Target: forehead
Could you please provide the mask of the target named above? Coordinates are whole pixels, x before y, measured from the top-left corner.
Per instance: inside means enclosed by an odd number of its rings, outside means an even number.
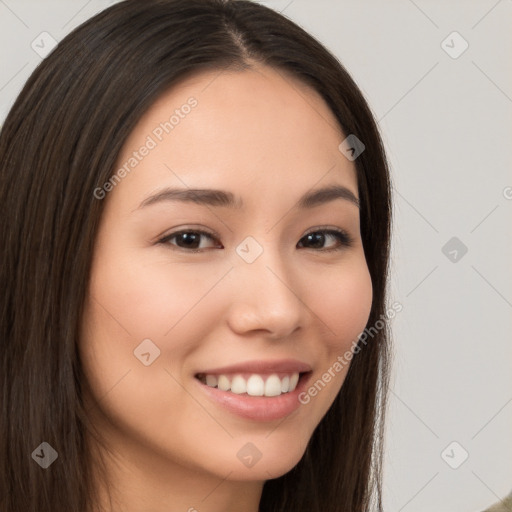
[[[162,94],[141,119],[127,140],[117,162],[118,168],[127,163],[134,152],[146,145],[152,145],[151,149],[123,182],[123,189],[130,187],[132,193],[151,191],[160,185],[201,186],[221,187],[270,194],[270,189],[300,195],[305,188],[336,183],[348,186],[357,196],[357,179],[354,164],[344,157],[338,148],[344,136],[334,115],[318,93],[296,78],[280,70],[263,66],[243,71],[208,71],[189,77]]]

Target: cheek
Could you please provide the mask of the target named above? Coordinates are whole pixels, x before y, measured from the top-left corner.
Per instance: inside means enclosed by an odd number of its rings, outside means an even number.
[[[341,265],[336,269],[331,268],[322,273],[315,275],[307,294],[307,302],[317,317],[322,320],[325,330],[324,345],[330,353],[345,351],[355,341],[366,326],[371,310],[373,295],[373,289],[370,274],[364,258],[359,256],[352,259],[345,265]]]
[[[222,268],[198,275],[192,267],[169,268],[169,264],[155,258],[151,261],[126,256],[130,251],[114,251],[115,244],[111,244],[111,249],[99,251],[91,276],[90,295],[84,311],[81,344],[82,359],[90,382],[97,397],[101,397],[123,379],[116,389],[116,394],[131,388],[130,395],[135,403],[142,389],[155,390],[155,404],[160,398],[158,390],[173,394],[177,388],[166,369],[179,381],[183,381],[190,369],[187,365],[188,357],[200,347],[219,318],[217,302],[211,298],[209,292],[226,271]],[[149,366],[144,365],[142,354],[148,354]],[[139,401],[148,404],[153,402],[142,397]]]
[[[99,266],[93,267],[89,298],[84,311],[80,349],[85,375],[94,400],[100,403],[102,413],[120,430],[152,444],[155,449],[169,444],[168,431],[174,431],[179,438],[179,425],[168,411],[177,410],[184,411],[185,425],[195,421],[198,425],[205,423],[203,410],[190,400],[179,383],[186,380],[188,356],[201,345],[219,314],[212,308],[213,301],[202,300],[219,278],[215,271],[201,280],[194,279],[192,271],[163,271],[162,264],[138,261],[136,267],[134,260],[104,251],[98,257]],[[150,364],[146,366],[134,353],[143,354],[138,346],[144,346],[144,353],[149,352]]]
[[[135,344],[146,338],[157,340],[165,339],[166,345],[172,345],[176,339],[176,347],[168,347],[179,351],[183,346],[183,342],[178,342],[178,338],[183,339],[183,327],[186,323],[189,328],[198,324],[190,321],[200,312],[204,315],[205,311],[201,306],[201,301],[222,275],[222,270],[203,273],[199,276],[193,267],[170,267],[168,263],[156,260],[149,262],[141,259],[117,257],[113,252],[99,257],[101,263],[91,277],[91,295],[95,300],[94,317],[98,328],[104,329],[111,339],[128,338]]]
[[[308,293],[308,305],[318,318],[323,330],[321,356],[314,376],[310,381],[307,388],[298,399],[308,409],[311,418],[316,418],[316,423],[306,425],[313,428],[307,432],[309,437],[318,423],[333,403],[343,384],[352,360],[353,351],[359,336],[365,329],[371,310],[373,295],[371,277],[362,253],[345,264],[315,276],[315,284]]]

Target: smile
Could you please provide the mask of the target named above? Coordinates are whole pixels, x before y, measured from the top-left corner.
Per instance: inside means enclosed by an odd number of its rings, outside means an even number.
[[[252,374],[248,375],[240,374],[230,375],[222,374],[218,375],[206,374],[200,374],[196,377],[203,383],[210,387],[240,395],[245,394],[252,396],[261,396],[272,397],[291,392],[295,390],[299,379],[299,372],[294,372],[290,374],[283,373],[281,374],[273,373],[269,375],[261,374]]]
[[[282,419],[298,409],[301,405],[298,396],[305,388],[313,373],[310,365],[294,360],[282,360],[278,361],[254,361],[213,369],[204,370],[194,375],[194,379],[203,395],[217,407],[237,416],[254,421],[269,421]]]

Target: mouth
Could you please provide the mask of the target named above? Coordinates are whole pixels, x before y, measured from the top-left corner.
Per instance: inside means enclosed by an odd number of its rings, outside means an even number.
[[[195,376],[201,383],[212,388],[216,388],[222,391],[230,392],[239,395],[244,395],[258,397],[273,397],[292,392],[295,390],[301,378],[309,372],[298,372],[288,373],[284,372],[267,374],[255,373],[247,373],[221,374],[214,374],[200,373]]]
[[[213,370],[206,370],[195,374],[194,377],[202,392],[215,404],[238,416],[255,421],[270,421],[280,419],[288,415],[300,407],[299,394],[305,389],[306,385],[312,374],[312,370],[309,365],[292,361],[283,361],[279,362],[258,362],[221,368]]]

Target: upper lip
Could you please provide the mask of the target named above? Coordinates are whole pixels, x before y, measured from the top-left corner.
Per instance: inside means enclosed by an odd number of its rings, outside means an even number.
[[[262,374],[278,372],[287,373],[296,373],[308,372],[312,370],[311,366],[309,364],[293,359],[282,359],[280,360],[254,360],[217,368],[204,370],[198,373],[212,375],[240,373],[251,373]]]

